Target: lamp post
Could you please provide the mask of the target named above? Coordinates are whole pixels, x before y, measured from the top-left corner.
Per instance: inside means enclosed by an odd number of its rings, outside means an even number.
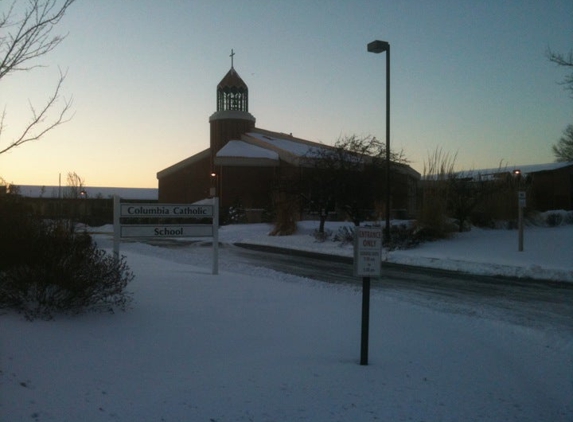
[[[513,172],[514,177],[517,179],[518,203],[518,251],[522,253],[524,246],[523,223],[523,209],[526,205],[526,194],[524,190],[522,190],[521,177],[522,177],[521,170],[515,169]]]
[[[87,197],[87,193],[85,189],[81,189],[79,193],[81,199],[82,199],[81,203],[81,207],[83,212],[84,226],[84,230],[88,229],[87,228],[87,203],[84,201]]]
[[[218,174],[213,170],[210,175],[212,182],[212,186],[210,189],[210,195],[212,200],[213,212],[213,263],[212,274],[217,275],[218,273],[218,229],[214,228],[219,226],[219,211],[220,197],[216,196],[218,195],[217,189],[219,180]],[[222,188],[219,189],[222,191]],[[221,195],[221,192],[218,193]]]
[[[386,167],[385,171],[386,199],[386,215],[384,235],[384,239],[387,245],[390,241],[390,201],[391,197],[390,192],[390,44],[385,41],[376,40],[371,42],[367,45],[367,51],[378,54],[386,51]]]

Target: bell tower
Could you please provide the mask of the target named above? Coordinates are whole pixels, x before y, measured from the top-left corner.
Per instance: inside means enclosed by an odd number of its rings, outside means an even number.
[[[240,140],[241,135],[252,130],[255,125],[255,118],[248,111],[248,87],[239,75],[234,68],[234,53],[232,49],[231,56],[231,68],[217,86],[217,111],[210,116],[210,145],[212,157],[231,140]]]

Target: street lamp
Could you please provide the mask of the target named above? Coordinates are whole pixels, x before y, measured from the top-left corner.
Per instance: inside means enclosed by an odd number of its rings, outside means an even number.
[[[390,190],[390,44],[385,41],[376,40],[371,42],[367,45],[367,51],[373,53],[380,54],[378,53],[386,52],[386,172],[385,176],[386,192],[386,217],[384,235],[386,243],[389,244],[390,240],[390,197],[391,199]]]
[[[214,197],[218,195],[220,203],[222,204],[223,187],[222,183],[223,177],[222,168],[221,168],[219,173],[212,171],[210,175],[211,179],[210,197]]]
[[[210,174],[211,178],[211,182],[210,193],[210,197],[213,197],[217,195],[217,173],[213,172]]]

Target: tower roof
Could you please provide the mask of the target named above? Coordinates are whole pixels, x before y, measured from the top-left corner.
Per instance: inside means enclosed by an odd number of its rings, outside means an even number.
[[[249,89],[245,83],[233,67],[232,67],[228,72],[223,78],[218,85],[216,89],[233,88],[238,88]]]
[[[233,67],[233,57],[235,53],[231,49],[231,67],[230,69],[217,86],[217,113],[224,111],[235,111],[246,112],[248,115],[248,87]],[[250,114],[248,118],[252,118]]]

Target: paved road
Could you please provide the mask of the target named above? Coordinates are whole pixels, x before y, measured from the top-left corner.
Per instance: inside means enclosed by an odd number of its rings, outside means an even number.
[[[381,278],[372,280],[372,290],[397,299],[448,312],[467,314],[494,320],[504,321],[553,333],[570,341],[573,337],[573,285],[568,283],[540,282],[524,280],[456,274],[441,270],[425,269],[387,264],[383,266]],[[249,274],[249,268],[259,267],[329,283],[350,285],[360,289],[362,279],[352,275],[352,258],[331,257],[281,250],[270,252],[268,248],[243,245],[221,245],[219,262],[226,267]],[[208,261],[212,245],[189,242],[160,242],[153,243],[157,246],[175,248],[183,255],[203,256]]]
[[[451,312],[465,313],[493,319],[497,319],[556,332],[569,338],[573,338],[573,285],[565,283],[541,282],[503,278],[463,275],[445,271],[385,264],[382,269],[382,277],[372,280],[372,288],[402,300]],[[342,283],[359,286],[362,282],[361,278],[353,276],[352,259],[321,257],[313,257],[280,253],[272,253],[261,250],[231,247],[230,252],[258,265],[278,271],[301,276],[330,283]]]

